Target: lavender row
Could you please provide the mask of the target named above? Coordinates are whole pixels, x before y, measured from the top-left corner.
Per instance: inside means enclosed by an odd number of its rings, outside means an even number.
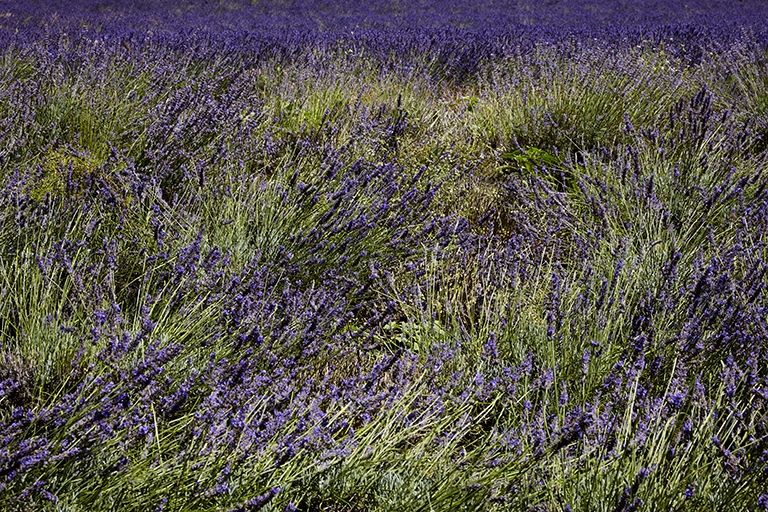
[[[723,24],[750,26],[764,23],[767,7],[760,1],[745,1],[715,0],[694,4],[678,0],[665,2],[629,1],[586,1],[562,0],[543,4],[532,0],[509,2],[494,0],[475,2],[452,0],[438,4],[428,2],[396,3],[379,1],[363,5],[353,1],[317,2],[304,0],[288,2],[235,0],[229,1],[174,0],[160,3],[149,0],[137,0],[117,4],[96,0],[62,1],[62,0],[7,2],[4,7],[4,25],[10,26],[69,27],[89,26],[134,27],[159,31],[211,27],[216,29],[269,30],[296,30],[322,32],[370,29],[384,30],[416,27],[482,30],[488,27],[505,28],[513,25],[562,27],[566,26],[587,27],[610,25],[652,26],[666,24],[710,25]]]

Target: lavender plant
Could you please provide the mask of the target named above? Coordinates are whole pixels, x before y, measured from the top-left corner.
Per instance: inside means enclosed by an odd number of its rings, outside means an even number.
[[[764,91],[765,13],[758,1],[648,10],[633,4],[563,2],[561,7],[443,4],[439,12],[380,3],[364,14],[353,4],[178,2],[170,12],[144,1],[123,5],[6,2],[0,13],[0,506],[10,510],[759,510],[768,508],[766,296],[766,163]]]

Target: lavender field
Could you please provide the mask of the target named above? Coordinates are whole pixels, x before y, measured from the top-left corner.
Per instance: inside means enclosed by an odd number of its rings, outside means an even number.
[[[768,2],[758,0],[697,2],[577,1],[305,1],[5,1],[0,5],[0,511],[297,511],[310,512],[437,511],[768,511]]]

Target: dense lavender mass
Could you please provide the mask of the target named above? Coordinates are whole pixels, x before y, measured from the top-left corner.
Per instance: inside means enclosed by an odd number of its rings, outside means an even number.
[[[503,1],[468,2],[110,1],[0,1],[0,509],[5,510],[517,511],[768,510],[768,31],[768,2]]]
[[[54,25],[59,29],[63,20],[70,26],[106,26],[124,30],[128,27],[135,29],[175,30],[181,28],[198,29],[202,27],[235,28],[246,30],[309,30],[319,32],[376,29],[466,28],[478,30],[495,29],[504,30],[516,25],[590,27],[602,25],[643,26],[666,24],[724,25],[730,28],[763,25],[768,14],[768,7],[764,0],[703,0],[695,2],[684,0],[649,1],[645,0],[512,0],[456,0],[432,1],[428,0],[361,2],[349,0],[134,0],[129,2],[53,0],[5,1],[2,9],[10,14],[3,23],[7,26],[30,25]]]

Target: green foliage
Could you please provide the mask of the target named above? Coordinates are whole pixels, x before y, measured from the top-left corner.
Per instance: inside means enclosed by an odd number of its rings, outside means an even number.
[[[501,158],[511,163],[500,167],[496,171],[506,174],[516,171],[532,176],[540,174],[557,188],[577,193],[577,177],[573,176],[574,171],[579,171],[581,167],[577,165],[564,165],[557,157],[537,148],[528,146],[524,149],[501,154]]]
[[[39,181],[32,189],[30,193],[31,198],[39,202],[48,193],[58,197],[65,192],[68,179],[74,182],[79,182],[97,171],[99,164],[91,154],[86,152],[67,152],[60,149],[51,151],[43,157],[42,175]],[[71,190],[73,194],[80,194],[83,190]]]
[[[42,201],[49,195],[57,200],[65,198],[74,199],[82,199],[93,195],[92,190],[96,188],[105,188],[110,191],[123,207],[127,207],[131,201],[128,189],[120,175],[120,171],[126,167],[125,163],[112,167],[102,159],[85,150],[67,145],[63,147],[52,148],[40,158],[41,163],[37,166],[39,170],[38,175],[32,183],[29,193],[31,199],[35,201]]]

